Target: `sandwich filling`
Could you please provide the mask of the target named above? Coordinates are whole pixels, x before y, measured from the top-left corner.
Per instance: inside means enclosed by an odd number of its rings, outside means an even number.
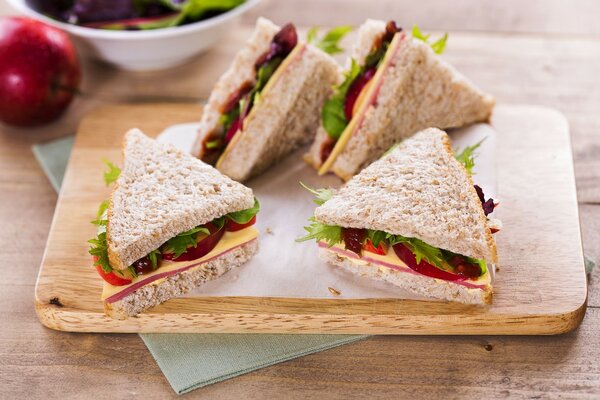
[[[255,105],[260,103],[261,95],[278,70],[285,68],[285,61],[298,46],[297,32],[293,24],[288,23],[274,36],[269,49],[257,59],[254,66],[255,72],[255,81],[248,81],[230,95],[228,100],[222,105],[219,123],[216,129],[205,137],[200,152],[200,158],[205,162],[215,166],[236,135],[243,130],[244,122]]]
[[[106,230],[109,200],[102,202],[97,213],[97,219],[91,222],[97,226],[97,237],[88,241],[92,246],[89,251],[93,258],[93,263],[99,275],[109,284],[113,286],[119,286],[130,285],[140,277],[151,274],[167,265],[193,261],[201,259],[213,251],[228,234],[249,229],[256,221],[256,215],[260,208],[259,202],[256,198],[253,207],[248,209],[230,213],[182,233],[168,240],[158,248],[137,260],[125,270],[116,270],[109,263]],[[120,173],[120,169],[108,162],[109,171],[105,173],[104,178],[107,185],[116,182]]]
[[[346,72],[344,81],[334,89],[334,95],[325,102],[321,115],[321,122],[328,135],[327,140],[323,142],[320,151],[321,162],[324,163],[330,156],[334,147],[365,99],[365,95],[378,69],[382,68],[383,60],[396,34],[401,32],[402,28],[397,27],[394,21],[389,21],[386,26],[385,31],[374,42],[371,49],[362,66],[358,65],[356,61],[352,58],[350,69]]]
[[[394,22],[390,21],[381,35],[373,44],[370,52],[361,67],[353,58],[351,62],[351,68],[345,75],[345,81],[335,88],[335,93],[325,104],[322,110],[321,123],[328,136],[321,146],[320,151],[320,163],[319,174],[324,174],[330,170],[339,154],[341,153],[353,134],[361,127],[370,106],[376,106],[379,92],[385,78],[384,74],[394,63],[407,36]],[[412,31],[412,37],[429,44],[436,54],[441,54],[444,50],[447,39],[447,34],[433,43],[429,43],[429,35],[424,35],[415,24]]]
[[[169,277],[176,274],[187,271],[191,271],[201,267],[205,263],[222,256],[234,250],[255,240],[258,236],[258,232],[254,227],[250,226],[237,231],[225,231],[222,237],[210,251],[201,257],[188,261],[177,260],[179,261],[168,260],[163,258],[160,268],[132,278],[129,284],[118,286],[113,285],[108,282],[104,283],[102,295],[102,300],[110,303],[115,302],[120,300],[142,287],[151,283],[157,284]]]
[[[485,261],[432,246],[417,238],[409,237],[382,231],[363,228],[326,225],[312,217],[310,226],[305,227],[307,234],[296,241],[316,240],[321,248],[334,252],[337,256],[358,264],[370,264],[405,272],[422,275],[477,289],[485,290],[491,282],[491,274]],[[498,220],[488,218],[498,204],[492,198],[486,199],[481,187],[474,185],[480,201],[491,233],[495,233],[500,230],[501,224]],[[474,145],[466,147],[461,153],[455,155],[456,160],[463,164],[468,175],[472,175],[475,153],[482,141]],[[304,186],[318,198],[314,202],[320,206],[333,196],[333,191],[325,189],[315,190]],[[395,148],[393,146],[384,157]]]
[[[376,230],[326,225],[318,222],[313,217],[311,225],[305,228],[309,233],[299,241],[316,239],[319,247],[332,251],[339,257],[347,259],[351,262],[359,264],[371,264],[404,272],[414,273],[451,282],[472,288],[485,289],[491,280],[489,271],[485,261],[454,253],[448,250],[434,247],[418,239],[396,235]]]

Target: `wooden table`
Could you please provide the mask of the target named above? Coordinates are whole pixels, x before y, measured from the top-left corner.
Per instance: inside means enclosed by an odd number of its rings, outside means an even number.
[[[452,3],[452,9],[442,0],[431,1],[424,5],[408,1],[374,0],[365,3],[358,0],[275,0],[267,1],[251,16],[244,17],[245,27],[223,39],[223,45],[181,67],[169,71],[137,74],[122,72],[88,61],[84,62],[84,91],[90,94],[76,101],[64,118],[49,126],[31,130],[18,130],[0,126],[0,249],[0,398],[123,398],[127,397],[162,398],[176,397],[138,335],[72,334],[47,330],[38,323],[33,308],[33,288],[57,197],[30,152],[31,144],[72,133],[81,115],[103,103],[143,96],[204,97],[257,14],[266,15],[281,23],[292,18],[299,26],[315,24],[360,23],[365,16],[388,18],[393,14],[406,27],[417,21],[423,29],[451,30],[446,58],[501,103],[539,104],[554,107],[566,114],[571,125],[585,251],[591,258],[600,259],[600,84],[600,29],[596,20],[600,5],[592,0],[531,2],[462,0]],[[600,268],[595,269],[589,283],[588,310],[580,329],[566,335],[549,337],[404,337],[382,336],[287,362],[195,391],[187,397],[226,398],[433,398],[438,397],[519,398],[600,398]],[[0,4],[0,14],[13,13],[4,3]]]

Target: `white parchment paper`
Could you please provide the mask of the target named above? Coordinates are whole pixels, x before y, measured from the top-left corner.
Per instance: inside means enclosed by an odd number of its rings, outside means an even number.
[[[192,297],[245,296],[269,297],[324,298],[388,298],[423,299],[392,285],[356,276],[341,269],[327,264],[318,258],[315,241],[298,243],[294,239],[304,235],[303,228],[314,211],[313,196],[299,185],[300,181],[312,187],[339,187],[342,182],[333,175],[319,177],[314,169],[303,162],[302,155],[307,149],[301,149],[262,175],[246,183],[261,202],[261,210],[258,215],[256,227],[260,232],[258,254],[247,264],[187,294]],[[474,171],[474,181],[483,188],[486,197],[496,197],[496,161],[495,157],[496,133],[489,124],[478,124],[450,132],[454,149],[461,149],[465,146],[474,144],[485,138],[479,150]],[[196,122],[171,126],[160,135],[157,140],[170,143],[189,153],[197,127]],[[330,287],[338,291],[340,296],[330,293]]]

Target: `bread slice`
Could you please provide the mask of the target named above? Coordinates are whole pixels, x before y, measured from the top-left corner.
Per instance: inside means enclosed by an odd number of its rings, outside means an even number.
[[[217,169],[237,181],[244,181],[262,172],[298,147],[311,141],[319,123],[319,112],[326,97],[331,94],[332,86],[340,80],[339,66],[331,57],[315,47],[299,41],[295,49],[286,59],[271,78],[261,94],[260,104],[255,105],[244,121],[244,128],[236,136],[225,151],[217,165]],[[269,35],[264,34],[266,23],[260,19],[253,37],[241,51],[230,68],[219,80],[212,93],[204,114],[194,147],[194,153],[199,156],[204,138],[209,135],[218,127],[219,111],[231,93],[242,84],[238,82],[230,83],[237,71],[254,70],[254,64],[261,52],[253,49],[263,49],[267,47],[277,30],[269,24]]]
[[[216,279],[227,272],[244,264],[258,251],[258,241],[255,239],[220,256],[191,269],[173,275],[163,280],[157,280],[142,287],[118,301],[110,303],[105,300],[104,309],[106,314],[115,319],[125,319],[136,315],[147,309],[155,306],[172,298],[180,296],[210,280]]]
[[[435,54],[430,46],[407,35],[400,41],[400,47],[391,61],[391,65],[381,74],[381,86],[374,103],[366,108],[364,119],[352,133],[351,137],[333,163],[331,170],[343,179],[347,180],[381,155],[394,143],[428,127],[436,127],[442,129],[457,127],[489,119],[495,102],[492,97],[481,92],[468,80],[440,57]],[[305,159],[315,167],[321,167],[320,152],[321,146],[328,137],[322,126],[316,135],[316,139]],[[372,37],[376,25],[370,22],[364,32]],[[366,39],[358,39],[361,47]]]
[[[319,248],[319,257],[326,262],[339,267],[353,274],[363,277],[389,283],[415,294],[427,297],[443,300],[468,304],[484,305],[492,302],[493,291],[492,286],[488,284],[482,289],[476,288],[472,288],[440,279],[433,278],[422,275],[407,273],[388,268],[381,268],[377,265],[369,262],[358,264],[351,261],[347,258],[341,257],[335,253],[323,248]]]
[[[151,252],[176,235],[229,213],[250,208],[255,204],[252,190],[224,176],[212,167],[170,145],[159,143],[147,137],[139,129],[131,129],[124,137],[123,146],[124,166],[111,194],[107,217],[107,242],[109,261],[112,267],[119,270],[125,269],[134,262]]]
[[[214,131],[219,125],[219,121],[221,114],[221,110],[228,102],[231,94],[238,90],[245,82],[255,82],[255,63],[262,54],[269,50],[272,40],[281,28],[266,18],[260,17],[257,21],[253,33],[248,39],[243,48],[236,54],[232,63],[225,73],[217,81],[203,110],[200,122],[200,126],[194,143],[192,149],[192,154],[198,158],[200,155],[203,141],[205,136]]]
[[[430,245],[466,256],[484,260],[489,263],[497,263],[496,247],[479,199],[470,177],[462,164],[455,159],[446,133],[436,128],[429,128],[404,141],[390,154],[375,162],[353,178],[333,197],[315,210],[315,220],[327,225],[378,230],[393,234],[419,239]]]

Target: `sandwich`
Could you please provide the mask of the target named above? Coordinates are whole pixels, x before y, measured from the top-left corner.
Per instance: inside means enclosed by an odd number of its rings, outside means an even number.
[[[429,35],[423,35],[417,27],[413,28],[412,35],[405,32],[393,22],[368,20],[359,28],[358,37],[345,73],[343,82],[334,88],[334,94],[326,100],[321,112],[321,121],[314,141],[304,160],[323,174],[331,171],[344,180],[348,179],[382,155],[393,144],[425,128],[432,127],[447,129],[489,119],[495,100],[480,91],[437,54],[443,51],[446,43],[447,35],[429,45]]]
[[[474,185],[471,176],[476,146],[471,146],[455,157],[446,133],[435,128],[428,128],[407,139],[350,180],[336,193],[323,189],[316,191],[318,204],[310,225],[305,228],[308,233],[297,241],[316,239],[318,243],[320,257],[327,262],[361,276],[390,283],[418,295],[449,301],[471,304],[489,304],[492,298],[492,280],[497,259],[496,246],[492,234],[500,228],[500,222],[489,217],[497,203],[492,199],[486,199],[480,187]]]
[[[94,223],[97,227],[97,236],[89,241],[92,246],[89,251],[93,258],[93,265],[104,281],[102,297],[106,314],[115,319],[125,319],[172,298],[180,295],[245,263],[258,251],[258,232],[253,226],[260,206],[251,189],[224,176],[212,167],[170,145],[158,143],[135,128],[125,135],[123,143],[124,166],[122,170],[110,163],[104,179],[108,185],[114,183],[110,198],[101,204]]]
[[[339,67],[333,58],[317,47],[299,40],[294,25],[290,24],[280,27],[265,18],[259,18],[254,32],[245,45],[236,55],[231,66],[218,80],[204,109],[192,153],[199,158],[233,179],[241,182],[262,172],[298,147],[311,141],[319,124],[319,110],[341,76]]]

